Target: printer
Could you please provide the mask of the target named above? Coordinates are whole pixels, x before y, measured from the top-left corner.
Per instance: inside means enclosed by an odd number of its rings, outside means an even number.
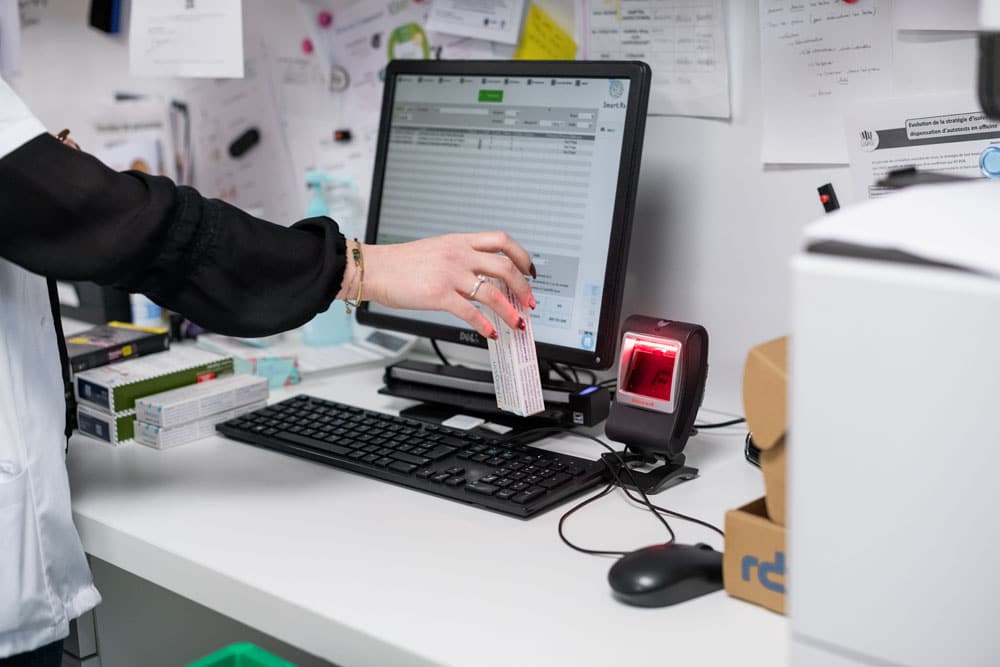
[[[807,228],[805,248],[792,262],[792,332],[790,340],[788,495],[789,554],[788,605],[792,634],[792,664],[813,667],[995,665],[1000,659],[1000,491],[1000,181],[979,180],[904,189],[884,198],[841,209]]]

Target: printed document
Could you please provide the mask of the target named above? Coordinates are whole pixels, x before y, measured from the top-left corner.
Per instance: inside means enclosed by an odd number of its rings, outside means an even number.
[[[132,0],[129,41],[130,75],[148,77],[242,78],[244,74],[242,12],[242,0]]]
[[[0,0],[0,77],[9,80],[20,73],[21,27],[20,22],[18,0]]]
[[[652,67],[652,86],[649,103],[649,114],[702,116],[726,118],[730,116],[729,78],[725,25],[721,0],[585,0],[581,20],[581,58],[589,60],[643,60]]]
[[[840,130],[844,110],[856,101],[891,94],[892,32],[889,0],[873,0],[852,5],[838,0],[760,0],[761,71],[764,112],[762,159],[764,163],[847,163],[848,155]]]
[[[876,185],[889,171],[915,166],[918,170],[967,177],[984,178],[980,160],[986,161],[986,169],[996,169],[1000,174],[1000,122],[987,118],[973,97],[964,95],[903,98],[873,101],[859,105],[846,115],[845,130],[856,199],[878,198],[893,191]]]
[[[510,44],[516,44],[518,37],[526,0],[436,0],[432,6],[426,26],[428,30]]]

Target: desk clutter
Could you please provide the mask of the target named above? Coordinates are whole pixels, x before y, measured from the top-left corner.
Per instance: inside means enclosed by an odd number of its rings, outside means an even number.
[[[217,424],[265,406],[269,391],[267,378],[250,375],[234,375],[234,358],[188,346],[170,346],[166,330],[146,329],[118,323],[110,323],[67,338],[73,368],[86,367],[73,373],[73,387],[77,405],[77,426],[80,433],[115,446],[136,442],[158,449],[165,449],[212,435]]]

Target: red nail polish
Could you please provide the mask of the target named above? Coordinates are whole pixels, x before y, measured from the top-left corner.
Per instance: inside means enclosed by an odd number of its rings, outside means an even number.
[[[529,307],[533,310],[536,309],[537,305],[536,301],[533,297],[529,303]]]
[[[499,335],[497,331],[493,330],[488,337],[494,340],[498,340],[499,339]]]
[[[526,323],[524,319],[523,318],[519,318],[517,325],[520,330],[526,330]]]

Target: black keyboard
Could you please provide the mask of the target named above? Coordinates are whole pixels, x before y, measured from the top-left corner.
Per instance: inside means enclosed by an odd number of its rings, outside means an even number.
[[[449,499],[524,518],[543,512],[601,483],[607,472],[601,463],[482,436],[308,396],[300,395],[217,425],[217,430],[230,438],[333,465],[340,468]]]

